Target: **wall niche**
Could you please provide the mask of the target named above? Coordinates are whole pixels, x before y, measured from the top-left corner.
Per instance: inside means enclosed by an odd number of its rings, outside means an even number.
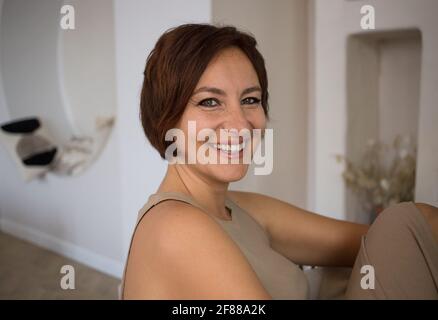
[[[346,70],[347,88],[347,117],[346,156],[354,162],[360,161],[365,146],[373,141],[380,141],[390,146],[398,135],[410,138],[414,145],[417,145],[420,102],[421,61],[422,53],[422,36],[420,31],[415,29],[355,34],[348,37],[347,44],[347,66]],[[360,206],[358,198],[347,188],[345,198],[347,215],[355,214],[349,218],[368,224],[373,217]],[[387,157],[381,161],[388,164],[391,159]]]

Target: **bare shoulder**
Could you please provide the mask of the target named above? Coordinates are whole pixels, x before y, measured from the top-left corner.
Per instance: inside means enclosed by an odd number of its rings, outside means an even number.
[[[205,232],[214,236],[223,235],[222,231],[215,221],[205,213],[199,209],[189,204],[175,200],[167,200],[154,207],[147,213],[139,224],[136,231],[133,241],[137,239],[154,240],[157,245],[166,246],[173,249],[175,244],[181,243],[181,241],[189,241],[198,240],[196,237],[205,235]]]
[[[137,227],[128,260],[124,294],[125,298],[170,299],[206,299],[261,298],[269,298],[254,272],[238,247],[218,224],[215,220],[202,211],[190,205],[179,201],[170,200],[161,203],[148,212]]]
[[[196,224],[205,224],[209,221],[209,217],[204,214],[201,210],[184,202],[175,200],[166,200],[151,208],[144,216],[138,225],[135,233],[133,241],[137,238],[150,237],[154,237],[154,240],[160,240],[162,235],[166,235],[165,239],[168,241],[171,237],[169,235],[177,234],[177,230],[173,230],[173,228],[181,229],[183,227],[188,227],[193,226]]]

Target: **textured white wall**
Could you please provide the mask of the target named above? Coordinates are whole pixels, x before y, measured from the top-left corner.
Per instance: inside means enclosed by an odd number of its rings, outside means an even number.
[[[346,53],[347,35],[363,32],[360,27],[360,7],[365,4],[373,5],[376,10],[376,31],[388,31],[401,29],[418,28],[422,34],[423,49],[421,67],[420,107],[418,125],[418,146],[416,195],[416,200],[438,205],[438,147],[437,132],[438,110],[436,103],[438,99],[438,63],[436,59],[438,55],[438,38],[436,34],[438,27],[436,16],[438,12],[438,2],[431,0],[346,1],[342,0],[325,1],[321,0],[312,0],[314,31],[310,45],[315,48],[315,55],[311,62],[313,84],[311,89],[312,95],[310,109],[310,130],[315,133],[310,141],[311,159],[309,190],[312,198],[309,204],[310,208],[318,212],[341,218],[352,216],[345,211],[345,191],[341,176],[342,168],[335,161],[333,155],[338,153],[345,154],[346,128]]]
[[[105,149],[95,164],[81,176],[70,178],[58,177],[50,175],[47,179],[26,183],[22,181],[14,164],[4,149],[0,151],[0,163],[1,181],[0,192],[1,230],[31,241],[113,275],[120,275],[122,254],[122,220],[119,183],[120,173],[118,151],[114,131]],[[29,52],[22,48],[15,48],[17,52],[7,52],[28,64],[21,66],[28,68],[16,71],[23,75],[27,73],[34,81],[34,88],[29,88],[13,82],[18,73],[10,72],[2,65],[3,84],[8,83],[6,99],[0,99],[0,122],[8,121],[10,116],[41,114],[49,116],[53,114],[50,108],[57,108],[54,112],[64,113],[64,108],[58,98],[57,104],[49,97],[59,95],[60,83],[57,72],[56,37],[47,38],[51,41],[46,49],[48,56],[26,56]],[[35,19],[43,19],[45,14],[51,14],[46,21],[53,22],[54,34],[58,32],[58,18],[61,2],[41,1],[43,9],[49,6],[50,10],[40,12]],[[19,28],[29,28],[24,24],[17,24],[13,22],[12,36],[16,35],[18,43],[27,44],[27,40],[38,41],[38,37],[44,37],[48,35],[29,34],[36,39],[23,39],[27,33]],[[13,1],[16,10],[22,9],[25,17],[30,13],[19,6],[20,2]],[[71,133],[70,127],[64,123],[64,131],[67,136]],[[82,54],[86,60],[87,51],[76,52],[79,60]],[[21,111],[14,113],[17,102],[24,102],[20,105]],[[49,74],[51,78],[47,79],[42,76],[38,79],[38,70],[44,75]],[[39,100],[28,103],[23,103],[37,95]],[[114,82],[114,77],[102,78],[109,83]],[[111,9],[100,14],[112,15]],[[2,42],[1,51],[7,50]],[[54,102],[46,106],[43,101]],[[62,120],[62,115],[53,118]],[[26,7],[29,2],[21,2]],[[35,64],[35,68],[29,67]]]

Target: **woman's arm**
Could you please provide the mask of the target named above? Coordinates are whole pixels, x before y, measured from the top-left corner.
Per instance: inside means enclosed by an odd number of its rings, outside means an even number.
[[[330,218],[317,214],[308,211],[271,197],[254,193],[230,191],[229,197],[249,213],[263,226],[270,239],[271,247],[278,252],[297,264],[321,266],[352,266],[354,262],[360,247],[361,238],[367,231],[370,226]]]

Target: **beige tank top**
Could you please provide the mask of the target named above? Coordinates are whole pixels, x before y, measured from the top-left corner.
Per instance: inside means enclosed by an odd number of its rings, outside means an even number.
[[[202,210],[211,217],[223,228],[233,241],[237,244],[257,275],[263,286],[273,299],[307,299],[309,292],[307,279],[304,273],[298,266],[288,259],[271,248],[268,236],[258,222],[252,218],[249,214],[229,198],[226,198],[226,205],[231,213],[232,220],[224,220],[210,214],[192,198],[186,194],[174,192],[164,192],[151,195],[147,203],[140,209],[135,229],[141,219],[152,207],[165,200],[175,200],[184,202],[192,205]],[[126,263],[119,296],[123,298],[124,279],[126,271]]]

